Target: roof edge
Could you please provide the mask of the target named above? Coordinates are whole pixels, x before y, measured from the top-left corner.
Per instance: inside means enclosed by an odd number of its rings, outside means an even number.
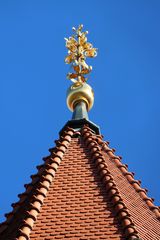
[[[103,138],[97,138],[98,143],[102,148],[103,151],[107,153],[108,157],[112,159],[125,177],[144,201],[149,208],[155,215],[158,220],[160,220],[160,210],[158,206],[154,205],[154,199],[147,196],[147,194],[148,190],[146,188],[142,188],[141,185],[141,181],[134,178],[134,173],[128,171],[128,165],[126,164],[121,163],[122,158],[121,156],[117,156],[114,154],[115,150],[116,149],[111,149],[109,146],[109,142],[107,141],[105,142],[101,139]]]
[[[61,133],[60,139],[56,141],[56,146],[48,150],[52,153],[49,156],[42,159],[46,162],[38,167],[37,165],[38,172],[31,176],[32,180],[30,184],[25,184],[26,191],[23,193],[17,196],[21,199],[16,203],[12,203],[13,210],[9,213],[5,214],[7,220],[1,223],[0,224],[0,236],[5,239],[8,227],[12,224],[19,210],[23,210],[22,208],[23,204],[28,198],[32,200],[24,211],[24,218],[21,223],[20,227],[17,231],[17,240],[22,236],[24,239],[28,240],[30,233],[38,215],[41,207],[48,191],[50,185],[53,180],[59,165],[62,159],[64,154],[70,143],[71,139],[74,134],[74,130],[68,127]],[[47,166],[47,170],[45,169]]]
[[[95,161],[96,166],[102,181],[105,186],[108,196],[113,206],[114,211],[121,226],[123,231],[122,233],[126,239],[138,239],[140,240],[138,232],[130,216],[129,210],[127,208],[122,198],[119,193],[116,183],[115,183],[111,173],[108,168],[108,166],[106,163],[100,147],[98,143],[95,139],[94,135],[91,130],[88,126],[84,126],[81,131],[83,140],[86,145],[91,153],[92,157]]]

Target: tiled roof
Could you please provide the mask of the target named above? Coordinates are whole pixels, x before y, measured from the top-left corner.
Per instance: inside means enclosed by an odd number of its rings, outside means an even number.
[[[95,136],[87,126],[82,130],[82,134],[88,148],[90,148],[93,153],[101,166],[101,170],[103,177],[102,176],[103,181],[107,183],[112,182],[111,188],[115,190],[110,190],[110,186],[106,188],[108,193],[112,192],[111,200],[114,201],[114,196],[117,192],[117,203],[121,201],[124,204],[124,209],[127,209],[126,218],[128,212],[128,220],[133,223],[133,225],[138,233],[139,237],[144,240],[156,240],[160,239],[160,212],[158,207],[153,204],[153,199],[149,198],[146,194],[147,190],[140,187],[140,181],[135,180],[133,173],[128,172],[127,165],[121,163],[121,157],[119,157],[114,154],[115,150],[109,148],[108,143],[103,141],[101,136]],[[127,225],[125,220],[124,226],[125,225],[124,229],[130,230],[129,221]],[[119,219],[122,215],[117,212]],[[121,205],[121,212],[123,208]],[[109,179],[108,174],[111,178]]]
[[[79,239],[84,240],[91,239],[112,239],[116,240],[129,239],[156,240],[160,239],[160,213],[158,208],[153,204],[153,200],[147,197],[146,190],[142,189],[139,181],[134,180],[133,174],[128,172],[127,166],[121,163],[121,159],[114,154],[114,150],[109,148],[108,143],[103,141],[102,137],[93,133],[89,127],[84,126],[79,133],[68,127],[61,135],[59,141],[56,141],[56,147],[50,150],[50,156],[44,158],[44,164],[38,167],[38,173],[32,176],[32,183],[25,185],[26,189],[25,193],[19,195],[20,201],[13,205],[13,211],[6,215],[6,221],[0,225],[0,239],[3,240],[25,240],[29,239],[34,240],[67,239]]]

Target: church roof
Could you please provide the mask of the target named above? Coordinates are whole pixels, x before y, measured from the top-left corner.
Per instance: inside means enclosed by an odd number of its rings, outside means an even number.
[[[19,195],[19,202],[12,204],[13,208],[12,212],[6,215],[6,221],[0,225],[0,240],[9,240],[13,239],[22,240],[33,239],[31,240],[70,239],[129,239],[156,240],[160,239],[160,213],[158,208],[153,204],[153,200],[146,195],[146,190],[141,188],[140,182],[134,179],[134,174],[129,172],[126,165],[121,163],[121,158],[114,154],[114,150],[109,148],[108,143],[103,141],[102,136],[94,133],[88,126],[84,126],[80,132],[69,127],[61,132],[60,139],[56,142],[56,146],[50,150],[50,155],[44,158],[44,164],[37,166],[38,170],[37,174],[31,176],[32,179],[31,183],[25,185],[26,189],[24,193]]]

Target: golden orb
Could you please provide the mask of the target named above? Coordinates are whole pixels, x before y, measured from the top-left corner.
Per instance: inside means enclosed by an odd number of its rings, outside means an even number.
[[[86,83],[81,83],[77,81],[77,82],[70,86],[67,91],[67,104],[68,108],[72,111],[74,111],[76,104],[82,101],[84,101],[86,103],[87,111],[88,111],[92,108],[94,101],[94,93],[91,87],[91,86]]]

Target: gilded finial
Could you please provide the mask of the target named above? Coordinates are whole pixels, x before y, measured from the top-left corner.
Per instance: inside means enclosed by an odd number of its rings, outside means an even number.
[[[92,47],[94,46],[91,43],[87,42],[87,38],[86,36],[88,33],[88,31],[82,32],[83,25],[80,25],[77,29],[73,27],[72,29],[74,32],[74,33],[71,37],[67,38],[69,39],[65,38],[66,42],[66,46],[68,50],[68,54],[65,59],[66,64],[71,64],[72,68],[73,68],[73,72],[67,74],[67,78],[73,82],[82,84],[86,82],[88,78],[85,76],[87,75],[91,72],[92,68],[92,66],[89,66],[86,62],[86,58],[88,57],[92,58],[97,56],[97,49]]]

